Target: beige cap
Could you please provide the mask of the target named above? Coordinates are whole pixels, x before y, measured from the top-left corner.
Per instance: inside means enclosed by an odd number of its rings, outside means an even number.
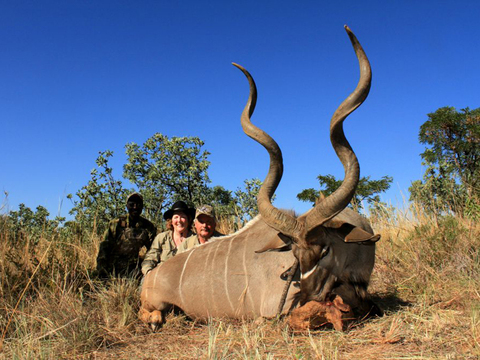
[[[215,212],[212,206],[208,205],[202,205],[196,208],[195,219],[199,217],[198,216],[202,215],[206,215],[215,219]]]

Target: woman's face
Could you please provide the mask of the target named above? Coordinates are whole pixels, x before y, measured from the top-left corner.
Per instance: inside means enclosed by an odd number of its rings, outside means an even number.
[[[174,231],[179,232],[181,232],[185,230],[188,226],[188,218],[186,214],[182,212],[178,211],[180,212],[174,212],[173,216],[172,217],[172,225],[174,229]]]

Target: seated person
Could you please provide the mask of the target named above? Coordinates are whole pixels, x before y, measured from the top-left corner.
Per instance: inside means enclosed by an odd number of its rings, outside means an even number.
[[[100,244],[97,259],[97,274],[102,277],[111,275],[136,276],[140,275],[140,265],[141,261],[139,252],[144,245],[147,250],[150,249],[152,242],[156,235],[156,228],[151,222],[140,216],[143,209],[143,198],[139,193],[134,193],[128,196],[126,206],[128,213],[110,221],[108,228],[104,235],[104,239]]]
[[[196,232],[196,234],[186,239],[180,246],[178,251],[180,253],[192,248],[197,245],[206,243],[211,237],[223,236],[224,235],[216,231],[216,222],[215,213],[213,207],[209,205],[203,205],[198,207],[195,214],[194,225]]]
[[[146,255],[141,268],[143,275],[145,275],[160,263],[172,257],[176,254],[179,247],[187,237],[192,236],[191,227],[195,213],[195,208],[189,208],[185,202],[181,201],[178,201],[173,204],[172,208],[165,212],[164,219],[167,220],[167,231],[161,233],[156,236],[149,250]]]

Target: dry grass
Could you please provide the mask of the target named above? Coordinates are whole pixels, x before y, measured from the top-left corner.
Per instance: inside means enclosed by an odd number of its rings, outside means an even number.
[[[417,209],[387,214],[372,225],[383,235],[378,245],[376,265],[370,289],[376,302],[385,310],[385,316],[355,325],[345,332],[326,330],[300,334],[291,333],[284,320],[240,321],[213,319],[207,324],[195,323],[182,316],[170,314],[168,321],[159,333],[154,334],[136,319],[139,304],[137,282],[127,279],[112,279],[105,283],[88,278],[94,263],[99,239],[83,242],[81,238],[42,237],[35,243],[28,241],[14,245],[8,227],[0,226],[0,329],[4,337],[0,358],[13,359],[256,359],[480,359],[480,225],[461,218],[431,218]]]

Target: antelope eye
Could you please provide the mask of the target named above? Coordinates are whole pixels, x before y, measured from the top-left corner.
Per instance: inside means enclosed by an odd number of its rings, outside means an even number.
[[[327,246],[325,246],[322,250],[320,254],[320,258],[319,260],[323,259],[329,252],[329,247]]]

